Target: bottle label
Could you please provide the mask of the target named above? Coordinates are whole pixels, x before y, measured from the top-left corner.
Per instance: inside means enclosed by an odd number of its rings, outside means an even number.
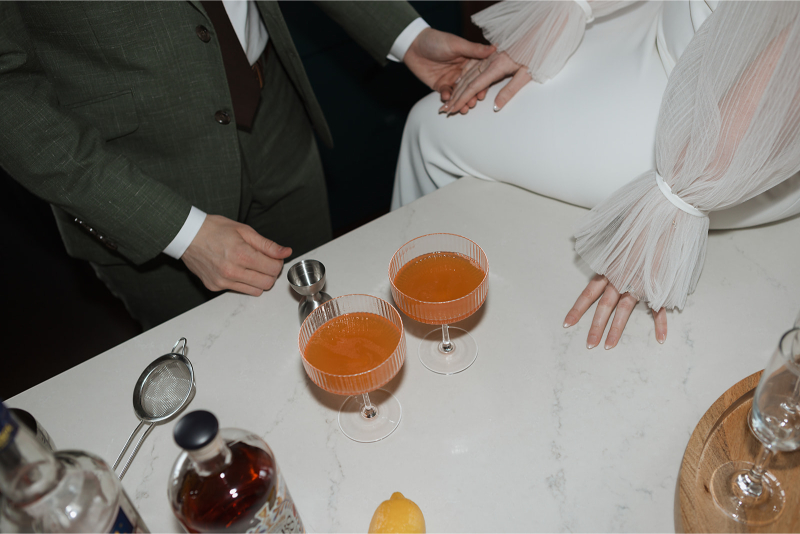
[[[0,451],[4,450],[9,444],[13,443],[15,437],[18,430],[19,425],[11,415],[4,405],[0,404]]]
[[[125,513],[121,507],[120,508],[111,531],[109,532],[118,533],[132,533],[136,532],[136,531],[132,522]]]
[[[305,531],[301,520],[296,508],[285,484],[282,476],[278,474],[278,495],[274,502],[274,506],[270,508],[269,500],[256,515],[254,519],[259,522],[254,526],[246,531],[249,533],[304,533]]]

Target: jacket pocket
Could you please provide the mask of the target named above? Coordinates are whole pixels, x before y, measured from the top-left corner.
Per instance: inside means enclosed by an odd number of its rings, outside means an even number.
[[[139,122],[131,89],[105,95],[88,100],[61,106],[65,109],[76,115],[83,121],[99,130],[103,138],[108,141],[133,133],[139,128]]]

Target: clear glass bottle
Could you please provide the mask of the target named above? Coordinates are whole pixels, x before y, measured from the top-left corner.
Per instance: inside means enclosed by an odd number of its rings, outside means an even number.
[[[168,492],[173,511],[188,532],[304,532],[303,525],[269,446],[257,435],[238,429],[220,429],[216,417],[208,411],[195,411],[184,416],[175,426],[174,437],[177,444],[184,449],[174,464],[170,478]]]
[[[4,404],[0,401],[0,491],[4,495],[0,506],[0,532],[148,532],[143,521],[125,493],[118,478],[102,459],[82,451],[69,451],[51,452],[23,425],[12,416]]]

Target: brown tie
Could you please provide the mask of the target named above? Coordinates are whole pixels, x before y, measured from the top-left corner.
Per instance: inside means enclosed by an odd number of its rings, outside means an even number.
[[[260,87],[258,79],[252,68],[231,24],[230,20],[221,1],[202,0],[201,3],[214,27],[221,51],[232,101],[233,111],[237,125],[249,130],[260,100]]]

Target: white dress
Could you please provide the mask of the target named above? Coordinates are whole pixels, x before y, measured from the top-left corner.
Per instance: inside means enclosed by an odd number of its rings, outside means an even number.
[[[465,115],[437,115],[441,103],[436,92],[418,102],[408,118],[396,172],[392,208],[402,206],[465,175],[509,183],[545,196],[589,208],[607,205],[602,211],[592,210],[578,231],[576,249],[597,273],[606,274],[619,291],[628,290],[654,307],[682,307],[702,268],[709,217],[712,228],[739,228],[778,220],[800,213],[800,121],[792,114],[800,112],[800,100],[790,94],[796,67],[783,68],[793,60],[800,64],[798,4],[780,1],[782,13],[770,13],[765,3],[733,2],[718,6],[711,0],[685,0],[634,4],[590,2],[598,19],[587,24],[587,15],[576,2],[505,2],[475,16],[487,37],[519,63],[528,64],[535,80],[547,83],[528,83],[500,112],[493,112],[491,103],[502,85],[491,87],[485,101]],[[763,156],[759,173],[726,160],[725,173],[706,174],[735,114],[723,106],[744,72],[779,37],[780,75],[763,93],[749,130],[731,141],[742,158],[749,149]],[[561,40],[546,54],[539,54],[542,40],[525,48],[525,40],[532,41],[531,18],[542,28],[542,11],[553,17],[554,10],[567,21]],[[655,191],[660,195],[655,202],[673,227],[669,239],[643,236],[643,228],[653,228],[652,214],[641,214],[642,195]],[[755,128],[771,118],[774,131],[781,128],[774,114],[779,113],[796,139],[787,144]],[[657,170],[674,193],[703,212],[692,216],[661,193],[655,179]],[[722,195],[707,184],[727,183],[730,190],[737,179],[748,183],[735,195]],[[778,146],[791,157],[782,159],[778,171],[767,167],[779,158],[768,156]],[[769,111],[762,102],[779,100],[790,107]],[[770,137],[773,147],[754,147],[751,141]],[[731,31],[747,23],[746,43]],[[740,104],[754,95],[735,93]],[[620,232],[621,215],[632,221]],[[675,221],[688,218],[675,234]],[[708,65],[709,58],[714,58],[725,67]],[[695,164],[695,174],[687,172]]]

